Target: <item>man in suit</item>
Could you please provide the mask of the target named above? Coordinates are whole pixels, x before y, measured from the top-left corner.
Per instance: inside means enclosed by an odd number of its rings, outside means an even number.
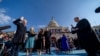
[[[45,41],[45,46],[46,52],[47,54],[51,54],[50,47],[50,43],[51,31],[47,30],[49,29],[47,27],[44,33]]]
[[[24,40],[26,32],[26,27],[27,21],[23,18],[25,17],[22,17],[18,19],[13,22],[17,27],[17,29],[13,39],[12,40],[13,44],[12,53],[11,51],[12,56],[18,56],[18,51],[19,47],[18,49],[19,45],[23,45],[24,44]]]
[[[80,20],[79,17],[75,17],[74,20],[77,24],[76,27],[73,27],[72,25],[72,31],[73,35],[74,33],[78,33],[77,34],[81,48],[85,49],[88,55],[89,56],[97,56],[97,54],[96,54],[100,47],[100,43],[99,40],[96,35],[92,29],[90,24],[87,19],[84,19]]]

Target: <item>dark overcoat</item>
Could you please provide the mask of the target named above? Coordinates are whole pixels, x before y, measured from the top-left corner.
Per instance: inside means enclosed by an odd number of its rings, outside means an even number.
[[[44,32],[45,42],[46,46],[45,47],[46,49],[50,48],[50,42],[51,32],[50,31],[46,31]]]
[[[77,31],[72,31],[72,33],[77,33],[77,34],[81,48],[87,49],[98,50],[100,46],[100,43],[98,38],[95,33],[92,29],[90,24],[87,19],[83,19],[81,20],[77,23],[77,24],[75,28],[79,28],[78,29]]]
[[[22,24],[20,19],[18,19],[13,22],[17,27],[16,33],[15,34],[13,40],[12,40],[14,44],[23,44],[24,42],[26,32],[26,28],[23,23]]]

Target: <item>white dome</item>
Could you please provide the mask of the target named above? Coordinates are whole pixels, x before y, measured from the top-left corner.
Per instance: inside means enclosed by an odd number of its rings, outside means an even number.
[[[53,17],[52,18],[50,22],[49,21],[48,27],[59,27],[58,23],[55,21]]]

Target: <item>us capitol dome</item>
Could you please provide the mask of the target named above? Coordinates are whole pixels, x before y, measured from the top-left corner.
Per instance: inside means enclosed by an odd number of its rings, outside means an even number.
[[[66,27],[60,26],[54,18],[53,16],[50,21],[46,27],[44,27],[44,29],[48,28],[52,33],[52,36],[50,37],[54,37],[58,39],[64,34],[69,37],[77,37],[76,34],[72,34],[69,29],[70,28]]]

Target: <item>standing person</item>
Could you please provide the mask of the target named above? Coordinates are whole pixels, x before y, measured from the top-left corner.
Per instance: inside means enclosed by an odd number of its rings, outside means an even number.
[[[73,39],[76,50],[82,49],[80,48],[79,39],[75,37],[74,39]]]
[[[13,22],[17,27],[17,29],[13,39],[12,38],[13,45],[11,54],[13,55],[11,56],[18,56],[18,51],[19,47],[18,49],[19,46],[24,44],[24,40],[26,32],[26,27],[27,21],[23,18],[25,17],[22,17],[18,19]]]
[[[43,29],[40,29],[39,33],[38,34],[37,44],[36,42],[37,46],[37,50],[39,55],[41,55],[42,43],[44,42],[42,41],[43,39],[42,40],[44,32]]]
[[[60,51],[61,49],[61,39],[60,37],[57,41],[57,47]]]
[[[29,32],[27,32],[28,34],[28,40],[27,38],[25,47],[27,52],[26,51],[26,56],[28,56],[30,52],[30,56],[34,47],[35,37],[36,33],[35,35],[34,29],[35,28],[31,27]]]
[[[62,38],[61,39],[61,51],[68,51],[69,50],[69,46],[67,37],[63,34]]]
[[[44,33],[45,41],[45,43],[46,53],[51,54],[50,49],[50,41],[51,33],[48,29],[47,27]]]
[[[68,42],[70,47],[70,51],[74,49],[75,49],[74,40],[73,42],[73,37],[69,37],[68,35]]]
[[[87,19],[84,19],[80,20],[79,17],[75,17],[74,19],[76,23],[77,21],[77,23],[76,27],[73,27],[72,25],[72,33],[77,33],[77,34],[81,48],[85,49],[88,54],[88,56],[97,56],[96,53],[99,49],[100,45],[100,44],[99,40],[98,40],[96,35],[91,28],[90,24]]]

